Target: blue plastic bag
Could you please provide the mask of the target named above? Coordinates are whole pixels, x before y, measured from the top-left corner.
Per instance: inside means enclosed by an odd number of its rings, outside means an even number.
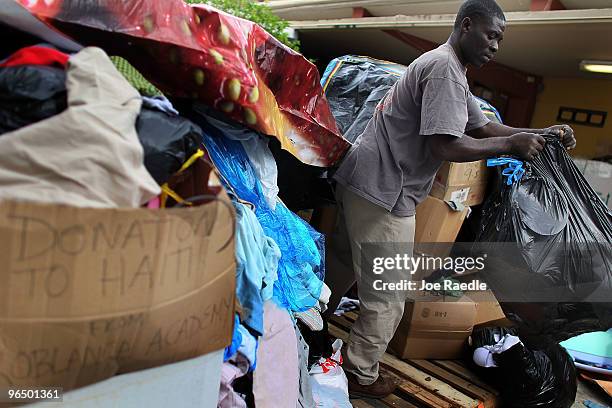
[[[279,305],[294,311],[303,311],[311,308],[318,302],[324,278],[324,237],[299,217],[290,211],[282,202],[278,202],[274,210],[271,209],[264,197],[261,185],[241,143],[224,137],[222,131],[206,123],[198,123],[204,128],[203,141],[211,159],[221,174],[225,187],[241,200],[249,202],[255,206],[255,213],[266,235],[275,240],[282,252],[278,267],[278,279],[274,286],[274,298]]]

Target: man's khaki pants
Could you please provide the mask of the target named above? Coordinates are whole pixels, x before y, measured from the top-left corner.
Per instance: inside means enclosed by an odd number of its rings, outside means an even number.
[[[334,312],[341,298],[353,284],[357,281],[360,304],[360,313],[350,332],[344,367],[346,371],[354,374],[362,385],[372,384],[378,377],[379,361],[382,357],[402,317],[407,292],[383,294],[375,290],[372,282],[380,277],[384,279],[384,275],[375,275],[371,267],[361,268],[362,262],[366,265],[372,265],[373,257],[381,256],[381,252],[389,256],[398,251],[412,255],[415,227],[415,217],[398,217],[384,209],[337,184],[336,199],[339,207],[337,224],[334,233],[328,240],[327,269],[325,281],[332,291],[332,296],[329,303],[328,316]],[[378,243],[382,251],[371,250],[368,243]],[[406,272],[402,279],[410,279],[410,274]],[[366,250],[361,248],[366,242]]]

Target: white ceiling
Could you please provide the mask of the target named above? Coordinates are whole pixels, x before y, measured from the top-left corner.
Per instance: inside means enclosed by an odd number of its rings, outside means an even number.
[[[604,76],[581,72],[578,65],[581,60],[601,60],[612,61],[612,9],[601,10],[586,10],[532,13],[520,12],[510,14],[504,40],[495,61],[528,73],[542,76],[557,77],[612,78],[612,76]],[[351,53],[365,55],[406,64],[410,63],[418,54],[412,47],[383,32],[382,28],[392,28],[437,43],[445,42],[452,29],[452,15],[434,15],[430,16],[397,16],[389,18],[358,19],[310,22],[294,22],[294,27],[298,28],[304,52],[307,56],[338,56]],[[364,28],[340,28],[348,26],[366,27]]]
[[[607,8],[612,7],[612,0],[561,0],[564,6],[568,9],[588,9]]]
[[[425,14],[439,14],[456,13],[463,0],[269,0],[265,3],[270,6],[276,14],[285,19],[292,20],[309,20],[347,18],[352,17],[353,7],[364,7],[374,16],[414,15]],[[567,9],[592,9],[612,7],[612,0],[561,0]],[[532,0],[498,0],[499,5],[507,12],[520,11],[528,11]]]
[[[508,28],[504,40],[495,61],[534,75],[557,77],[579,77],[592,78],[600,76],[579,71],[578,66],[580,61],[584,59],[612,61],[612,48],[609,43],[612,36],[612,25],[606,24],[595,25],[573,24],[560,27],[552,25],[521,25]],[[399,63],[408,64],[419,55],[415,49],[380,30],[372,29],[334,29],[328,30],[306,31],[300,34],[304,52],[320,54],[318,49],[324,44],[324,55],[337,56],[348,54],[366,55]],[[451,29],[443,27],[432,27],[428,28],[405,28],[399,30],[437,43],[445,42]]]

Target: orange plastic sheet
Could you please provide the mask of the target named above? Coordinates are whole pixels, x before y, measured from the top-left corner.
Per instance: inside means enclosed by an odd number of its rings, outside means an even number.
[[[225,113],[230,117],[262,133],[277,137],[284,148],[306,164],[318,166],[330,166],[336,163],[350,145],[340,134],[320,84],[320,77],[316,67],[302,56],[285,46],[256,24],[233,16],[206,5],[188,5],[178,0],[18,0],[32,13],[55,28],[85,45],[94,45],[105,49],[107,53],[124,57],[161,90],[170,96],[194,98]]]

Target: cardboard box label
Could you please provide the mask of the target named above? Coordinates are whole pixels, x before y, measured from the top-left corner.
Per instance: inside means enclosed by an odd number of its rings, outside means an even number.
[[[435,182],[432,187],[430,194],[431,196],[444,201],[457,201],[467,206],[471,206],[480,204],[484,201],[487,184],[477,184],[445,187],[439,183]],[[454,199],[454,198],[461,199],[460,201]]]
[[[450,201],[458,202],[461,203],[467,200],[469,195],[470,190],[470,186],[462,189],[452,192],[450,197]]]

